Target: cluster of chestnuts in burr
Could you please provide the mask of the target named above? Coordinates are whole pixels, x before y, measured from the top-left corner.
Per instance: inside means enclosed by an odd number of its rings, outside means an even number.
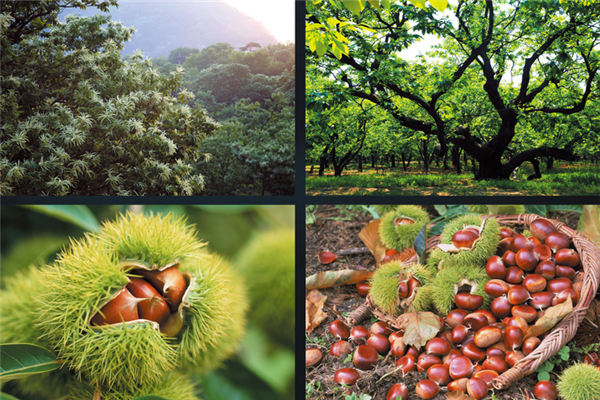
[[[395,332],[382,322],[373,323],[369,330],[362,326],[349,327],[337,319],[329,327],[330,333],[339,340],[330,349],[330,355],[344,358],[351,354],[354,368],[342,368],[335,373],[334,382],[353,386],[360,377],[360,371],[373,369],[381,356],[392,356],[402,377],[414,370],[427,373],[428,378],[417,383],[414,391],[421,399],[431,399],[438,395],[443,386],[448,392],[461,391],[475,399],[484,399],[492,387],[492,381],[536,349],[547,333],[527,337],[528,328],[542,317],[548,308],[563,303],[570,297],[574,306],[579,302],[583,280],[580,257],[572,247],[571,239],[557,230],[548,220],[537,218],[529,228],[532,236],[527,237],[508,228],[501,228],[501,239],[496,255],[488,259],[485,269],[490,279],[485,286],[485,292],[493,298],[489,311],[481,308],[484,302],[483,297],[466,291],[459,291],[454,298],[455,307],[443,320],[443,329],[421,349],[405,344],[402,339],[404,332]],[[479,238],[480,230],[467,227],[456,232],[451,240],[457,249],[471,248]],[[551,382],[543,381],[535,386],[534,393],[537,399],[553,400],[558,397],[556,387]],[[387,395],[388,400],[409,398],[409,388],[403,383],[397,383],[390,388]],[[306,367],[317,365],[323,357],[321,349],[307,349]],[[406,292],[416,289],[406,282]],[[366,292],[369,288],[363,284],[358,291]]]
[[[187,286],[185,279],[179,270],[177,266],[172,266],[161,271],[157,270],[133,269],[130,273],[133,277],[129,278],[129,283],[94,315],[91,320],[91,325],[109,325],[142,319],[153,321],[159,324],[161,331],[169,336],[173,336],[176,332],[171,332],[166,323],[171,315],[177,313]]]

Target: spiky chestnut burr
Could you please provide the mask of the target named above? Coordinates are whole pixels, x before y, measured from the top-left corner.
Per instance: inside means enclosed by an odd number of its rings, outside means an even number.
[[[500,226],[495,219],[489,217],[486,221],[480,233],[479,237],[471,249],[467,250],[461,250],[457,252],[446,252],[438,248],[434,249],[429,256],[428,266],[438,266],[440,263],[451,266],[468,264],[485,265],[488,259],[495,254],[498,245],[500,240]],[[476,215],[464,215],[448,223],[445,228],[441,236],[441,244],[450,245],[454,234],[465,227],[472,226],[480,227],[483,221],[483,217]]]
[[[377,306],[388,313],[394,315],[398,315],[403,312],[399,306],[398,292],[398,288],[400,284],[399,275],[407,276],[414,276],[423,286],[417,289],[414,298],[410,299],[413,307],[417,310],[426,310],[431,301],[427,287],[427,283],[432,279],[429,270],[419,264],[408,264],[404,265],[401,261],[397,260],[381,265],[370,279],[371,288],[370,293],[371,297]]]
[[[39,305],[36,299],[44,288],[39,270],[32,266],[26,270],[17,272],[12,276],[3,279],[4,288],[0,293],[0,336],[2,344],[13,343],[27,343],[36,344],[46,348],[50,347],[48,341],[42,337],[42,331],[34,325],[37,315],[36,311]],[[63,367],[53,371],[13,380],[6,384],[5,389],[13,385],[12,393],[20,398],[34,398],[42,400],[51,400],[67,396],[69,385],[75,380],[67,367]]]
[[[294,347],[295,305],[295,248],[294,231],[286,229],[282,229],[264,233],[253,238],[237,253],[233,266],[240,274],[245,279],[251,303],[249,319],[256,322],[273,339],[279,343],[289,347]]]
[[[403,249],[412,247],[414,240],[422,228],[429,220],[429,216],[427,212],[419,206],[413,205],[401,205],[396,207],[393,211],[389,212],[382,216],[379,228],[379,232],[382,243],[388,248],[402,251]],[[413,223],[395,223],[400,220],[413,221]]]
[[[128,214],[104,225],[99,233],[74,242],[53,265],[42,270],[45,288],[40,297],[37,324],[59,356],[75,373],[78,378],[89,382],[91,386],[109,388],[118,387],[125,391],[158,383],[164,374],[179,364],[185,368],[197,370],[215,367],[232,352],[244,332],[246,304],[245,290],[225,264],[218,258],[207,253],[192,228],[173,216]],[[176,267],[185,278],[187,288],[177,312],[171,313],[164,326],[152,321],[138,320],[94,327],[90,322],[99,310],[108,303],[136,276],[133,269],[162,270]]]
[[[183,375],[179,373],[169,373],[156,383],[149,385],[133,389],[123,389],[118,387],[112,388],[100,388],[99,392],[101,400],[128,400],[149,395],[159,396],[166,399],[191,400],[199,400],[196,389],[188,376]],[[76,382],[71,388],[67,400],[91,400],[95,399],[96,389],[84,382]]]

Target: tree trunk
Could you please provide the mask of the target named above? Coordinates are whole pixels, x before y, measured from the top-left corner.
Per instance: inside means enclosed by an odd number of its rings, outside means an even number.
[[[373,169],[375,169],[376,159],[376,155],[373,153],[371,153],[371,164]]]
[[[452,157],[452,163],[453,165],[456,169],[457,174],[461,174],[462,170],[461,171],[461,166],[460,153],[461,149],[457,146],[453,146],[451,153]]]
[[[320,157],[319,176],[323,176],[324,174],[324,172],[327,167],[327,149],[321,153]]]
[[[476,178],[477,180],[494,179],[508,179],[508,177],[504,177],[503,174],[502,162],[501,157],[490,157],[486,158],[478,159],[479,165],[479,169]]]
[[[310,169],[309,174],[313,174],[314,170],[314,164],[311,164],[311,168]]]
[[[423,140],[422,156],[423,162],[423,167],[425,171],[425,173],[428,173],[429,171],[429,155],[427,147],[428,143],[428,141],[427,140]]]
[[[362,157],[360,154],[358,157],[358,172],[363,172]]]
[[[546,164],[547,170],[549,170],[553,169],[554,165],[554,158],[552,157],[548,157],[546,160]]]
[[[395,155],[391,155],[391,168],[395,168]]]

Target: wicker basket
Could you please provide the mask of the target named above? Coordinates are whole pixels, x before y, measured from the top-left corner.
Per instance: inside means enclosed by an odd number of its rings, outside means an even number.
[[[557,230],[571,238],[573,244],[580,256],[585,274],[580,300],[571,313],[555,326],[534,351],[517,363],[512,368],[493,380],[493,386],[497,389],[502,390],[507,388],[512,384],[520,380],[525,376],[533,372],[550,357],[557,354],[559,350],[575,336],[580,321],[585,317],[587,308],[595,296],[599,285],[600,271],[600,251],[593,243],[580,233],[557,221],[549,220]],[[396,318],[379,309],[368,295],[366,302],[358,308],[347,319],[348,324],[355,325],[371,314],[375,315],[379,319],[398,329]],[[501,225],[509,227],[523,227],[527,229],[534,220],[541,217],[533,214],[485,216],[483,218],[496,218]],[[431,250],[440,243],[439,235],[427,240],[427,251]],[[408,263],[416,262],[416,255],[405,262]]]

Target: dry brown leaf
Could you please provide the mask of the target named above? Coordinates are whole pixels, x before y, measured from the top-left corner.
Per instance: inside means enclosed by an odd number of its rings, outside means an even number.
[[[384,259],[386,251],[386,248],[383,244],[380,239],[379,232],[379,226],[381,222],[381,219],[377,219],[372,221],[363,228],[359,234],[359,237],[371,252],[375,258],[378,263]]]
[[[322,310],[325,303],[328,297],[324,295],[317,290],[311,290],[306,297],[306,333],[310,334],[320,323],[327,319],[327,314]]]
[[[578,224],[578,230],[586,236],[590,240],[600,249],[600,206],[596,205],[586,205],[583,207],[583,211]]]
[[[352,284],[367,280],[370,278],[373,272],[361,270],[361,271],[346,269],[347,270],[331,271],[327,271],[312,275],[306,279],[306,290],[328,288],[337,285]]]
[[[562,303],[547,309],[543,317],[536,321],[535,325],[529,327],[525,338],[536,336],[536,337],[551,329],[567,315],[574,310],[570,294],[566,301]]]
[[[412,345],[418,349],[426,344],[428,340],[436,336],[442,327],[440,317],[430,312],[418,312],[414,312],[406,313],[399,316],[396,321],[397,321],[400,330],[404,330],[403,342],[408,345]]]
[[[318,257],[321,264],[329,264],[336,260],[337,259],[337,255],[327,251],[323,251],[319,253]]]
[[[474,400],[467,394],[459,390],[456,390],[452,392],[448,392],[446,395],[446,399],[451,400]]]

